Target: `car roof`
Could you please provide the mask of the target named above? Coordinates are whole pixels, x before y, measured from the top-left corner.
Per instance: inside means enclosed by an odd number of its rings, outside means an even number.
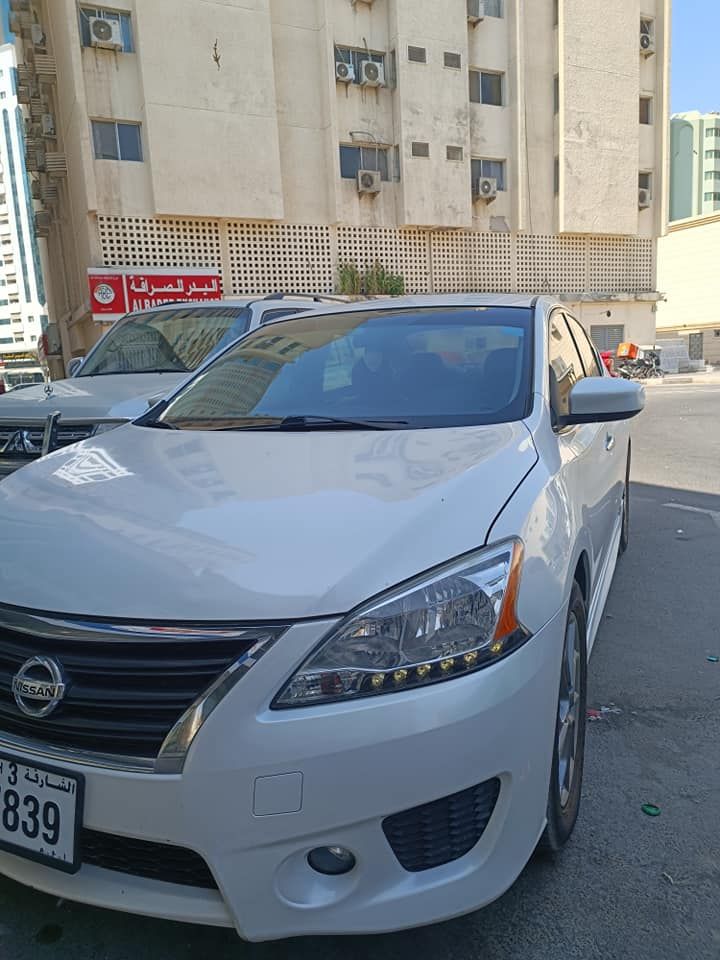
[[[265,304],[269,308],[277,309],[279,305],[303,306],[310,313],[317,308],[329,306],[345,306],[347,302],[339,298],[335,300],[329,295],[324,299],[313,300],[313,297],[325,297],[321,294],[280,294],[276,296],[259,294],[252,296],[235,296],[211,300],[183,301],[174,301],[133,311],[131,313],[148,313],[177,308],[200,308],[246,307],[252,304]]]
[[[327,303],[317,304],[313,310],[308,312],[325,314],[362,311],[416,308],[469,307],[510,307],[532,309],[539,303],[547,309],[556,304],[552,298],[528,294],[496,294],[475,293],[471,294],[425,294],[352,301],[347,303]],[[278,323],[298,318],[294,317],[279,318],[272,323]]]

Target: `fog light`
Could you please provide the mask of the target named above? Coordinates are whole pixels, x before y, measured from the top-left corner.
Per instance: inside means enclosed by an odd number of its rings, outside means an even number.
[[[355,867],[356,861],[355,856],[347,849],[337,846],[315,848],[307,856],[308,864],[317,872],[325,875],[336,876],[348,873]]]

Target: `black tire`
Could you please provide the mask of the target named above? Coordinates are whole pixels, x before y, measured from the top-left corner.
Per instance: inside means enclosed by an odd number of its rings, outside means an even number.
[[[587,701],[587,666],[586,611],[581,589],[575,581],[572,589],[566,624],[565,642],[563,652],[553,755],[547,810],[547,824],[538,846],[538,851],[546,853],[557,853],[562,849],[572,834],[578,817],[582,788],[585,747]],[[568,632],[574,619],[577,630],[574,647],[579,658],[576,669],[576,688],[578,696],[576,702],[576,733],[574,753],[574,762],[568,776],[568,765],[564,764],[563,773],[564,786],[561,787],[560,738],[563,725],[563,690],[568,673]]]
[[[630,479],[631,457],[631,449],[629,445],[628,450],[624,491],[623,496],[623,508],[621,534],[618,551],[619,555],[624,554],[628,547],[630,535]]]

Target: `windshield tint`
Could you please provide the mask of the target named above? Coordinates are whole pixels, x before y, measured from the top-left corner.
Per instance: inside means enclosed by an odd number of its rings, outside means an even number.
[[[82,366],[78,376],[151,372],[176,372],[183,373],[194,370],[210,353],[219,351],[247,331],[250,312],[247,308],[233,306],[198,309],[198,307],[186,307],[132,314],[116,324],[99,343]]]
[[[531,313],[530,309],[462,307],[348,312],[283,321],[253,333],[223,355],[179,393],[160,417],[164,423],[187,429],[240,429],[276,427],[288,418],[326,417],[373,421],[385,419],[416,427],[496,423],[520,419],[527,415],[531,388]]]

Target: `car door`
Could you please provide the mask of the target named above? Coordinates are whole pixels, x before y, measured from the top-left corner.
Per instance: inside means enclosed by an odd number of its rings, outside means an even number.
[[[609,492],[607,507],[607,534],[609,547],[616,529],[622,509],[622,501],[626,476],[629,429],[627,421],[604,423],[606,455],[601,458],[602,469],[606,473]],[[580,354],[586,376],[608,376],[598,355],[597,350],[585,330],[575,318],[566,312],[566,318],[573,338]]]
[[[589,532],[592,552],[591,563],[591,583],[596,584],[608,552],[613,530],[614,464],[614,448],[608,440],[607,425],[590,423],[556,428],[563,481],[570,503],[574,505],[576,514]],[[586,370],[569,324],[573,321],[561,310],[555,310],[549,319],[550,396],[553,415],[557,418],[569,412],[569,396],[573,385],[586,376]],[[588,364],[590,375],[594,373],[593,365]]]

